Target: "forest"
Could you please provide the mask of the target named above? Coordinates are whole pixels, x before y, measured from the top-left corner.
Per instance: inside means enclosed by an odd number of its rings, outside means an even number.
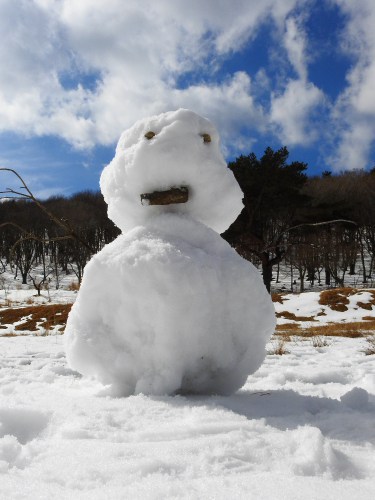
[[[293,285],[293,277],[298,279],[298,291],[304,291],[307,284],[321,283],[327,286],[345,286],[345,277],[360,270],[362,284],[368,284],[375,272],[375,170],[345,172],[336,174],[326,171],[320,176],[308,177],[306,164],[302,162],[288,162],[289,151],[284,147],[275,151],[268,147],[261,158],[257,158],[254,153],[239,157],[228,165],[242,189],[244,208],[236,220],[222,235],[242,256],[255,264],[261,270],[266,289],[276,288],[280,266],[289,271]],[[15,278],[21,277],[23,284],[32,283],[38,291],[52,279],[58,288],[62,273],[75,273],[79,283],[82,278],[83,270],[90,257],[115,238],[120,232],[107,216],[105,202],[100,192],[83,191],[69,197],[57,196],[37,202],[28,196],[18,196],[6,191],[0,207],[0,274],[11,268]]]

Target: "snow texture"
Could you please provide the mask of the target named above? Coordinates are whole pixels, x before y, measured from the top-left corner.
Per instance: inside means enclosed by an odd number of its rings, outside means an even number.
[[[257,370],[265,357],[265,346],[275,327],[274,308],[257,269],[239,256],[212,228],[223,229],[235,218],[241,208],[242,193],[220,154],[217,133],[208,121],[187,110],[180,110],[139,122],[121,136],[114,160],[104,170],[101,184],[109,209],[109,214],[121,229],[131,229],[104,248],[87,265],[79,294],[69,316],[65,336],[67,359],[72,368],[109,386],[113,395],[193,393],[229,394],[241,387],[249,374]],[[193,196],[186,206],[143,206],[140,201],[140,193],[163,189],[186,184]],[[157,134],[149,140],[143,136],[150,130]],[[204,143],[202,133],[210,134],[211,142]]]
[[[103,395],[103,388],[97,381],[81,376],[67,367],[61,336],[21,336],[13,338],[0,337],[0,498],[24,500],[29,499],[93,500],[130,498],[137,500],[177,499],[260,500],[280,499],[297,500],[367,500],[375,498],[375,427],[375,365],[373,357],[364,355],[365,339],[329,338],[329,345],[317,351],[309,340],[297,338],[288,345],[291,354],[282,356],[268,355],[259,370],[251,375],[242,389],[231,396],[132,396],[128,398],[111,398]]]

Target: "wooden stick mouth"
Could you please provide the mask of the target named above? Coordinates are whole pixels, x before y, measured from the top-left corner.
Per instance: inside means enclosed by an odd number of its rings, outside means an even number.
[[[189,195],[189,189],[185,186],[180,187],[173,187],[168,190],[162,191],[155,191],[151,193],[145,193],[140,195],[142,205],[165,205],[187,203]]]

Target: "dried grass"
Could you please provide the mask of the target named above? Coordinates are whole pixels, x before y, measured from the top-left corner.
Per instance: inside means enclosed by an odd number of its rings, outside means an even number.
[[[73,304],[49,304],[47,305],[39,305],[17,308],[11,308],[0,311],[0,322],[4,325],[11,325],[15,323],[21,323],[14,327],[18,331],[38,331],[38,326],[43,328],[45,332],[48,331],[59,325],[61,325],[59,329],[60,333],[64,330],[68,315]]]
[[[273,302],[277,302],[281,304],[283,304],[284,300],[284,298],[282,294],[280,293],[273,293],[271,296]]]
[[[77,281],[73,281],[69,284],[68,289],[70,291],[78,291],[80,288],[80,283]]]
[[[375,332],[375,318],[368,318],[366,321],[342,323],[331,323],[324,325],[306,327],[302,328],[296,323],[291,323],[276,326],[276,335],[279,336],[285,337],[292,335],[308,338],[313,337],[319,337],[321,336],[326,337],[330,336],[335,337],[362,338],[367,332]]]
[[[297,316],[293,313],[289,311],[281,311],[283,312],[276,313],[276,317],[279,318],[284,318],[288,320],[305,322],[312,321],[316,321],[316,319],[312,316]]]
[[[364,302],[358,301],[357,306],[366,310],[372,310],[372,306],[375,306],[375,290],[360,290],[360,289],[345,287],[347,288],[341,288],[326,290],[321,292],[320,295],[319,304],[327,306],[331,308],[332,310],[340,312],[344,312],[348,310],[349,297],[358,293],[361,293],[365,291],[371,293],[371,298],[369,302]]]
[[[341,337],[358,338],[363,337],[364,333],[370,331],[375,331],[375,320],[364,323],[364,322],[332,323],[326,325],[316,326],[305,329],[300,333],[304,336],[308,336],[310,337],[315,335],[326,336]]]
[[[359,307],[363,309],[371,311],[372,309],[372,304],[371,302],[367,303],[365,303],[358,301],[360,302],[357,302],[358,307]]]
[[[340,288],[322,291],[320,295],[319,304],[327,306],[331,308],[332,310],[340,312],[344,312],[348,310],[347,306],[349,303],[348,297],[356,293],[357,293],[357,289],[346,287],[348,288]]]
[[[300,325],[297,323],[283,323],[285,324],[277,325],[276,328],[276,332],[280,332],[294,330],[292,331],[298,330],[300,329]]]
[[[326,337],[318,335],[319,336],[313,336],[311,339],[311,340],[313,347],[318,348],[329,346],[331,344],[327,341]]]
[[[267,352],[268,355],[283,355],[288,354],[291,352],[286,349],[287,338],[283,336],[284,337],[277,337],[276,339],[271,342],[272,346]]]

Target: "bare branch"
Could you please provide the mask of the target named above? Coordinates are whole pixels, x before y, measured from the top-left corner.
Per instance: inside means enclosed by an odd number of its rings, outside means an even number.
[[[53,222],[65,232],[66,239],[74,239],[77,241],[92,253],[94,253],[93,249],[83,240],[71,226],[67,220],[60,218],[56,216],[51,212],[35,197],[21,176],[14,169],[8,168],[0,168],[0,171],[5,171],[13,173],[20,181],[22,185],[20,189],[25,189],[27,194],[19,192],[9,188],[5,191],[1,192],[0,193],[7,194],[14,194],[21,197],[21,199],[28,199],[32,201],[47,215],[49,219]],[[5,198],[11,198],[13,197],[7,196]]]
[[[312,223],[305,223],[294,226],[285,230],[282,234],[284,234],[287,232],[289,232],[302,227],[316,227],[334,224],[339,223],[351,224],[357,226],[359,225],[356,222],[344,219],[335,219],[337,220],[332,220],[324,222]]]

